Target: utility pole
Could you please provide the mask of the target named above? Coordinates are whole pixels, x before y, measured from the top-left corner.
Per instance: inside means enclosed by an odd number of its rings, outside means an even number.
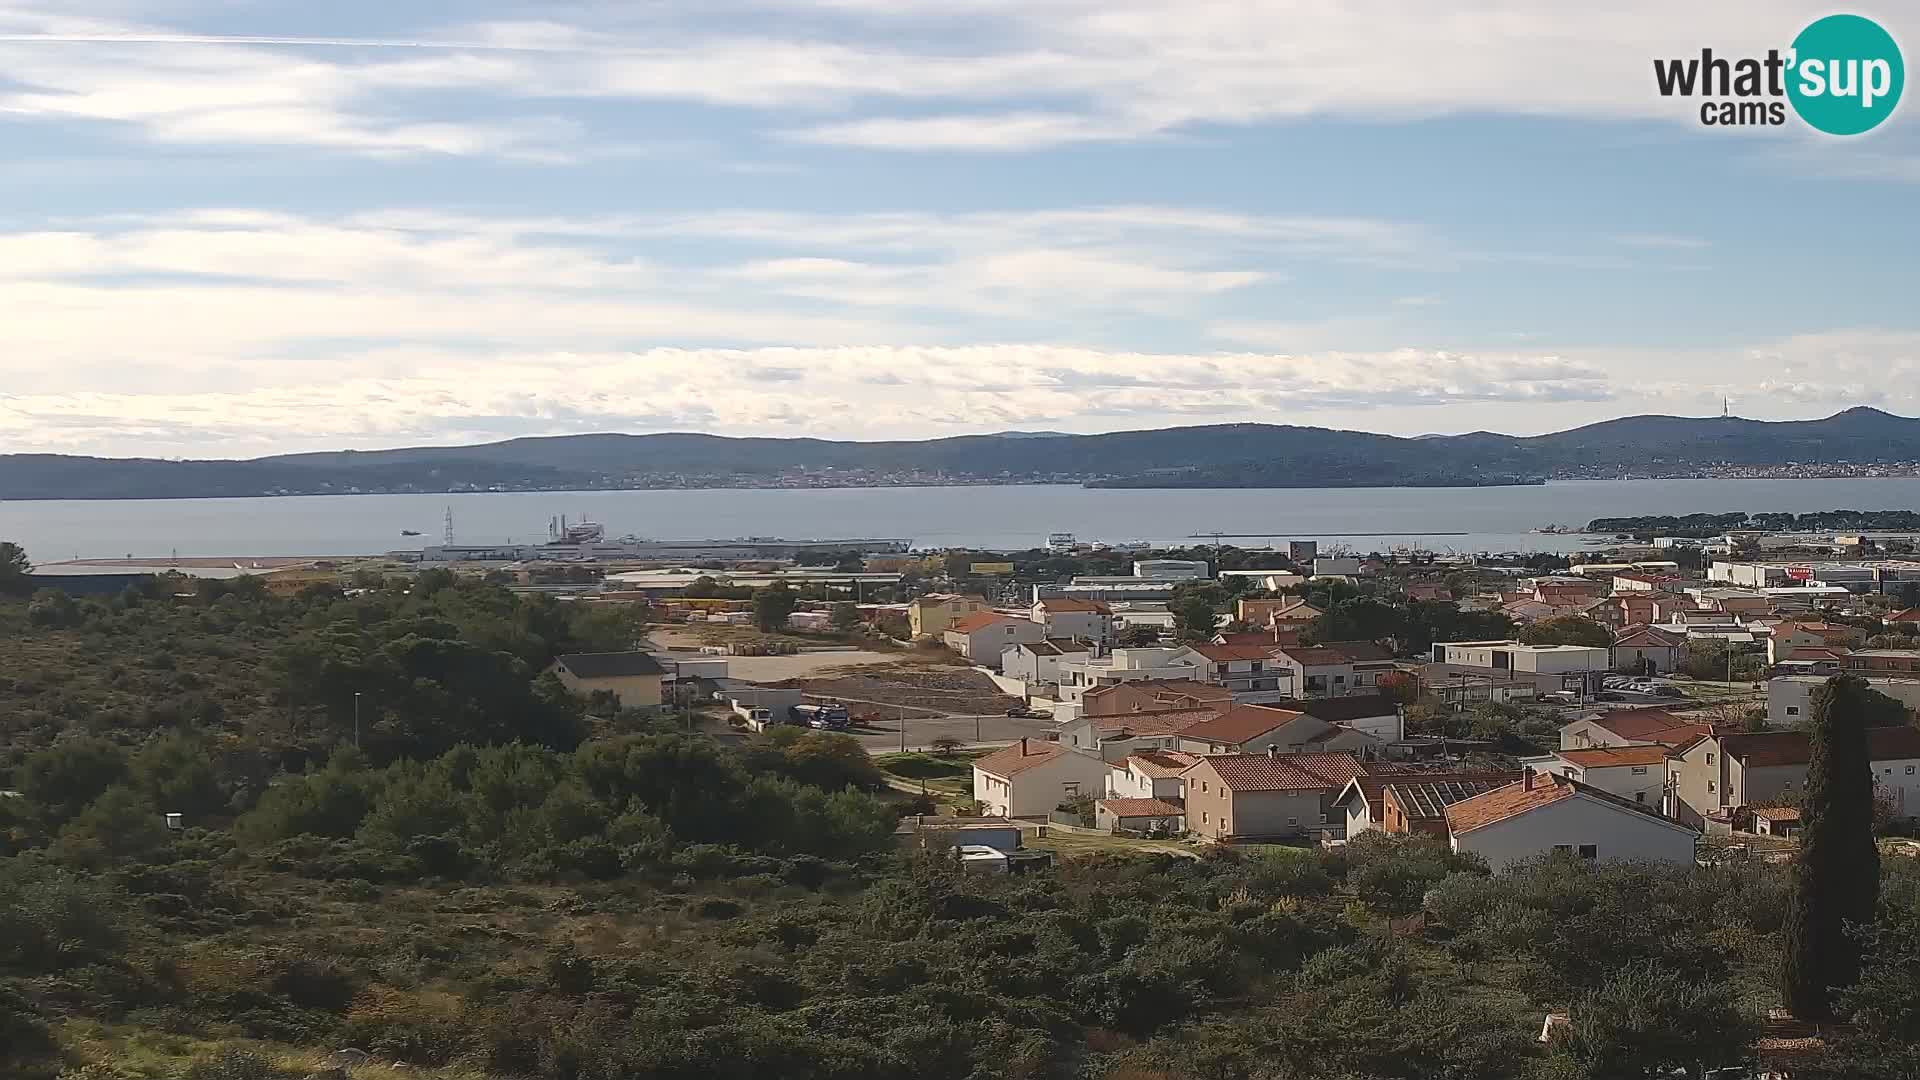
[[[898,723],[900,735],[900,750],[903,754],[907,750],[905,705],[898,705]]]
[[[354,703],[354,744],[357,750],[361,747],[361,705],[362,693],[357,691],[353,693]]]

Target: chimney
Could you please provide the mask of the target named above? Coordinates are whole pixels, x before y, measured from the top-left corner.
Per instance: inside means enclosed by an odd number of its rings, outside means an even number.
[[[1277,744],[1269,744],[1267,750],[1268,758],[1277,760],[1279,754],[1279,748]]]
[[[1027,756],[1028,752],[1028,738],[1023,736],[1020,740],[1020,756]]]

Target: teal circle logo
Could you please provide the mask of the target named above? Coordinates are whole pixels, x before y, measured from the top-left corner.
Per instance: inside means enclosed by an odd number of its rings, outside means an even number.
[[[1856,135],[1875,128],[1894,111],[1904,87],[1904,66],[1899,48],[1890,34],[1872,20],[1853,14],[1837,14],[1819,19],[1802,30],[1792,43],[1793,55],[1786,93],[1796,113],[1813,128],[1832,135]]]

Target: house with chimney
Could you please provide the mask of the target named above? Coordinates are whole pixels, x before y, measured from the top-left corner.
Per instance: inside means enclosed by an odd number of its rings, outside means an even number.
[[[1444,807],[1451,803],[1518,780],[1524,775],[1518,770],[1496,771],[1448,771],[1374,767],[1373,771],[1353,777],[1333,799],[1333,813],[1345,822],[1345,838],[1350,840],[1371,829],[1393,834],[1420,833],[1445,838]],[[1392,796],[1390,813],[1389,786],[1401,787]]]
[[[1181,730],[1177,747],[1186,753],[1204,755],[1280,752],[1289,753],[1310,751],[1329,752],[1349,751],[1369,757],[1381,754],[1382,741],[1362,732],[1324,721],[1298,709],[1252,704],[1236,705],[1214,718]]]
[[[985,813],[1005,817],[1044,817],[1063,802],[1085,796],[1097,798],[1105,793],[1110,765],[1100,757],[1052,742],[1022,737],[1018,742],[974,761],[973,767],[974,799],[986,808]]]
[[[1569,777],[1528,771],[1521,780],[1445,805],[1444,812],[1448,842],[1455,853],[1478,855],[1496,872],[1518,862],[1556,853],[1592,861],[1643,860],[1692,865],[1698,832],[1655,811]]]
[[[1771,731],[1710,733],[1668,753],[1663,813],[1688,825],[1727,828],[1744,807],[1769,804],[1804,793],[1810,750],[1808,734],[1800,729]],[[1909,725],[1867,729],[1870,764],[1877,795],[1886,800],[1896,818],[1920,817],[1920,730]]]

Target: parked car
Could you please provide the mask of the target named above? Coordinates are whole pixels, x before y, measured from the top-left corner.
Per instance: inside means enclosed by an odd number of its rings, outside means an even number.
[[[1043,719],[1052,719],[1052,714],[1026,705],[1006,709],[1006,715],[1010,718]]]

